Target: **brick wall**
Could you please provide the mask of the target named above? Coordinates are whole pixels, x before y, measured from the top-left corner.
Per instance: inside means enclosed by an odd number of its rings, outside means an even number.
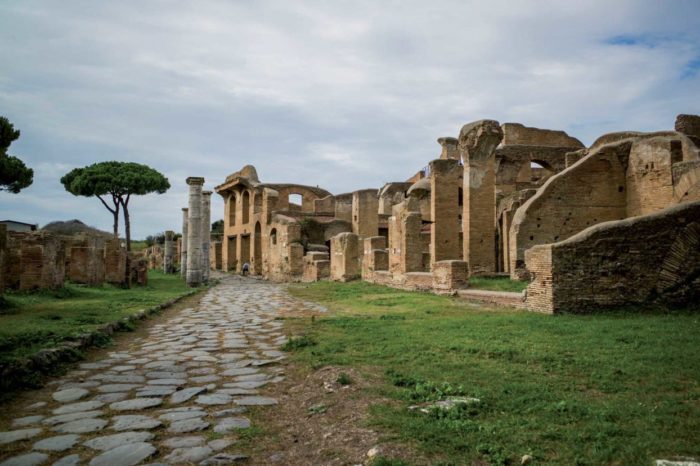
[[[527,305],[529,309],[544,312],[570,312],[579,313],[655,301],[671,304],[686,304],[700,300],[700,201],[678,205],[644,216],[599,224],[559,243],[536,246],[526,253],[527,266],[533,273],[533,280],[527,291]]]
[[[522,206],[515,213],[509,237],[510,247],[510,272],[512,278],[519,279],[527,277],[524,260],[526,250],[536,245],[561,241],[592,225],[606,221],[626,218],[626,178],[625,171],[631,144],[630,140],[619,143],[606,145],[550,179]]]
[[[45,233],[33,233],[25,237],[20,241],[19,280],[19,290],[25,290],[58,288],[62,286],[65,278],[65,247],[63,243],[58,237]]]
[[[126,253],[125,249],[121,247],[120,241],[116,239],[112,239],[105,242],[105,280],[110,283],[117,284],[124,282],[126,269]]]

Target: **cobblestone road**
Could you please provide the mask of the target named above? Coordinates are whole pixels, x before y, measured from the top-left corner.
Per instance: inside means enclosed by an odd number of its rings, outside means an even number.
[[[37,392],[36,399],[23,408],[23,416],[12,420],[12,430],[0,433],[0,451],[7,451],[0,465],[61,465],[122,466],[142,464],[194,464],[209,465],[232,464],[243,457],[236,449],[233,433],[251,426],[245,414],[250,405],[264,405],[273,410],[278,401],[265,395],[265,386],[283,381],[283,370],[277,363],[285,356],[278,348],[286,342],[282,322],[275,318],[292,309],[306,308],[316,311],[324,311],[318,305],[298,301],[288,295],[283,287],[254,279],[226,276],[219,285],[207,291],[197,307],[176,312],[165,322],[153,325],[145,338],[133,338],[125,350],[109,353],[108,358],[81,364],[77,370],[52,383],[53,393]]]

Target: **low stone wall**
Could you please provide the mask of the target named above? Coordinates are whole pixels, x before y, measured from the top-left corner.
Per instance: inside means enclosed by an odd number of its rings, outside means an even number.
[[[655,302],[671,305],[687,305],[700,299],[700,200],[675,206],[644,216],[598,224],[562,242],[536,246],[526,252],[526,265],[533,278],[527,290],[527,306],[530,310],[548,313],[572,312],[583,313],[595,310]]]
[[[304,269],[302,279],[305,282],[312,282],[327,279],[330,277],[330,263],[329,254],[325,252],[311,251],[304,256]]]
[[[467,262],[458,260],[448,260],[437,262],[433,264],[432,281],[432,289],[437,294],[451,294],[461,288],[466,287],[468,283],[469,271]]]

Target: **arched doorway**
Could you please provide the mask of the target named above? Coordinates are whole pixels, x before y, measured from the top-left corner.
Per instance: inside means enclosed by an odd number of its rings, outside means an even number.
[[[258,221],[255,226],[254,239],[254,256],[253,260],[254,274],[258,275],[262,275],[262,236],[261,225]]]

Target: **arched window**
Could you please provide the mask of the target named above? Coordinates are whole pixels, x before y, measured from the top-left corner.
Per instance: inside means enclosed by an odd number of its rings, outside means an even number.
[[[277,232],[275,228],[273,228],[270,233],[270,240],[272,245],[276,245],[277,243]]]
[[[245,191],[242,196],[242,223],[245,224],[249,223],[250,211],[250,195],[248,191]]]
[[[296,194],[290,193],[288,197],[288,203],[290,204],[290,210],[292,210],[291,205],[295,205],[301,207],[303,202],[303,198],[301,194]]]

